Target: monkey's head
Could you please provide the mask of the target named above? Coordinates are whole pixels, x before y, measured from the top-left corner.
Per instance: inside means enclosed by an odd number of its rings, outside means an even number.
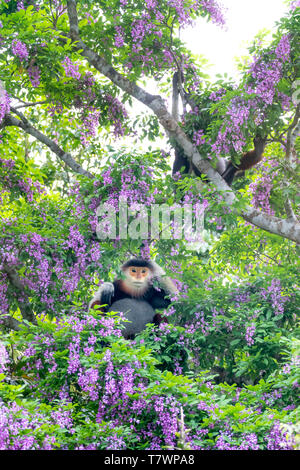
[[[123,271],[125,278],[122,283],[123,290],[127,292],[136,297],[140,297],[147,291],[151,284],[152,277],[158,277],[164,274],[164,271],[154,262],[150,260],[146,260],[142,258],[134,258],[129,260],[121,266],[121,270]]]

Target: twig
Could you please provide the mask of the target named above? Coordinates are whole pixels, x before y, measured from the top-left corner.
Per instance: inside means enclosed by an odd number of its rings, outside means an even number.
[[[268,259],[275,263],[279,267],[283,267],[277,261],[277,260],[271,257],[270,256],[263,253],[259,253],[259,251],[250,247],[246,242],[245,245],[249,250],[249,252],[251,252],[257,255],[257,256],[263,263],[263,259],[260,257],[263,256]]]
[[[6,115],[2,123],[2,127],[9,126],[16,126],[22,129],[27,133],[31,135],[44,144],[49,148],[69,167],[75,172],[82,175],[86,176],[89,178],[94,178],[94,176],[89,172],[83,169],[80,164],[75,161],[71,155],[60,148],[54,141],[50,139],[42,133],[31,124],[26,117],[15,108],[11,107],[11,111],[15,113],[20,119],[16,119],[12,114]]]
[[[50,102],[47,100],[43,100],[45,101],[41,101],[30,103],[26,103],[22,102],[25,104],[16,106],[15,107],[14,109],[18,109],[26,107],[35,106],[40,104],[44,104]]]
[[[291,152],[294,146],[297,135],[297,134],[300,130],[299,128],[300,124],[299,120],[300,118],[300,104],[298,104],[296,110],[295,115],[293,121],[289,127],[288,130],[287,134],[286,151],[286,157],[290,162],[290,158]]]

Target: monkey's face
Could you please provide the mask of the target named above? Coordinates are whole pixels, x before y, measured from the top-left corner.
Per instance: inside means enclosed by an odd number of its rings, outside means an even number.
[[[125,278],[125,282],[127,289],[130,288],[132,295],[139,295],[143,294],[148,287],[152,276],[152,271],[147,267],[140,267],[130,266],[124,270]]]
[[[149,268],[145,267],[132,267],[132,266],[128,268],[127,273],[127,274],[131,280],[132,284],[137,286],[144,285],[148,282],[149,278],[150,271]]]

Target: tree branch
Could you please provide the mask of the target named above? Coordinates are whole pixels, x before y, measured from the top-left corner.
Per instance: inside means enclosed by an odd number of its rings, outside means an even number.
[[[293,121],[288,129],[287,135],[286,150],[286,156],[289,161],[291,160],[291,153],[295,144],[296,137],[299,135],[300,129],[300,104],[298,104],[296,110],[295,115]]]
[[[8,315],[1,315],[0,318],[0,324],[4,325],[6,328],[18,331],[19,330],[21,329],[21,326],[23,323],[12,317]]]
[[[67,8],[69,19],[71,39],[74,41],[74,46],[88,61],[97,70],[109,79],[118,87],[138,100],[152,110],[169,136],[175,140],[183,150],[188,159],[215,184],[218,191],[222,192],[225,202],[231,207],[237,199],[234,193],[217,171],[212,167],[208,161],[201,156],[196,148],[183,131],[176,121],[168,111],[161,96],[157,95],[152,95],[119,73],[99,55],[92,50],[80,39],[76,6],[76,0],[67,0]],[[241,216],[246,220],[267,231],[284,237],[296,242],[300,243],[300,224],[285,221],[261,212],[255,209],[249,207],[241,213],[235,210],[236,214]]]
[[[296,164],[293,160],[293,155],[296,137],[299,135],[300,129],[300,104],[298,104],[296,110],[294,118],[291,124],[288,129],[286,143],[286,157],[290,168],[295,168]],[[293,210],[292,205],[288,197],[284,203],[285,210],[288,218],[293,221],[297,221],[297,218]]]
[[[50,102],[47,100],[43,100],[45,101],[40,101],[29,103],[22,102],[25,103],[17,106],[15,106],[15,109],[18,109],[26,107],[36,106],[40,104],[44,104]]]
[[[2,265],[2,271],[6,274],[9,281],[12,286],[16,292],[17,296],[18,304],[23,318],[35,324],[36,324],[36,319],[27,295],[25,291],[24,287],[18,274],[15,269],[4,262]],[[12,321],[8,317],[8,322],[12,323]]]
[[[15,117],[10,114],[6,115],[2,123],[1,127],[10,126],[15,126],[21,128],[25,132],[31,135],[44,144],[52,151],[70,168],[75,172],[82,175],[86,176],[90,178],[94,178],[94,176],[89,172],[83,169],[80,164],[75,161],[69,153],[63,151],[54,141],[50,139],[33,126],[24,115],[15,108],[11,107],[11,111],[15,113],[20,119],[16,119]]]
[[[67,2],[70,27],[70,33],[75,41],[74,46],[88,61],[97,70],[113,82],[118,87],[135,98],[153,111],[170,137],[174,138],[183,149],[186,155],[196,166],[203,173],[209,177],[209,179],[215,183],[219,190],[227,191],[226,200],[231,205],[236,198],[233,192],[216,170],[210,165],[208,161],[202,158],[193,144],[187,137],[181,128],[168,111],[161,96],[157,95],[152,95],[130,80],[119,73],[99,55],[92,50],[79,38],[78,23],[76,7],[76,0],[68,0]]]
[[[297,221],[289,219],[281,219],[277,217],[269,215],[251,207],[248,207],[247,210],[237,215],[241,215],[245,220],[262,229],[270,233],[278,235],[293,241],[299,244],[300,242],[300,225]]]

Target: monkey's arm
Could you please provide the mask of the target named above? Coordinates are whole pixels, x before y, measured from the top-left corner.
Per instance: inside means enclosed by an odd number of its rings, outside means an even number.
[[[165,293],[165,295],[170,295],[175,294],[178,292],[177,288],[174,283],[169,277],[166,276],[159,279],[159,284],[162,289]]]
[[[232,183],[236,172],[243,171],[249,169],[261,161],[263,157],[263,153],[266,145],[266,139],[258,137],[254,139],[254,150],[248,152],[244,154],[238,166],[234,166],[232,162],[229,162],[225,171],[221,175],[225,180],[230,187]]]
[[[173,165],[172,172],[173,175],[178,172],[182,171],[184,175],[189,173],[189,171],[190,165],[188,160],[185,155],[183,150],[181,148],[177,147],[175,149],[175,157]]]
[[[166,308],[170,303],[171,302],[169,298],[165,298],[173,294],[176,294],[178,291],[172,280],[168,277],[159,277],[161,278],[157,278],[159,290],[155,290],[155,294],[151,300],[151,304],[154,309],[157,309]]]
[[[93,308],[97,305],[101,306],[102,305],[106,305],[110,306],[111,305],[111,301],[115,291],[113,283],[109,282],[104,282],[97,291],[92,299],[89,304],[89,310]]]

